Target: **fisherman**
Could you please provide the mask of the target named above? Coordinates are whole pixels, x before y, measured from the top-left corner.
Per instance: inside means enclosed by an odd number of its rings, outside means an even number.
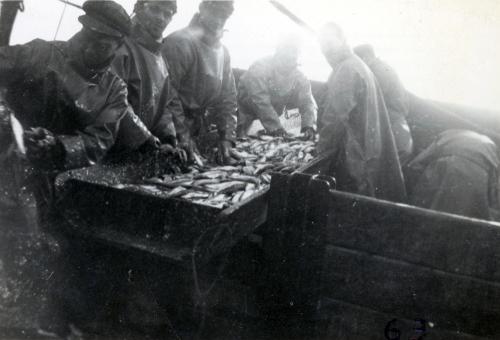
[[[208,135],[210,122],[209,111],[218,130],[217,156],[217,162],[226,164],[233,163],[238,156],[233,151],[235,134],[237,101],[235,82],[231,67],[229,52],[221,43],[226,22],[233,12],[234,8],[234,1],[216,1],[202,0],[199,6],[199,12],[195,14],[190,23],[187,27],[171,34],[163,42],[163,52],[169,65],[173,87],[178,91],[183,108],[183,115],[178,118],[174,117],[174,122],[180,146],[186,150],[190,158],[196,153],[198,148],[207,146]]]
[[[411,204],[430,209],[488,220],[499,220],[500,215],[499,194],[499,170],[500,162],[498,154],[499,150],[496,144],[487,136],[468,130],[448,130],[441,133],[432,144],[415,158],[409,165],[412,170],[420,174],[410,197]]]
[[[333,23],[329,23],[321,30],[319,38],[322,52],[333,70],[329,78],[323,104],[322,125],[318,147],[320,153],[331,153],[332,160],[330,172],[337,180],[339,190],[347,191],[393,201],[405,201],[406,195],[402,172],[382,93],[373,74],[363,62],[352,52],[340,27]]]
[[[87,1],[83,7],[85,14],[78,18],[84,27],[67,42],[57,41],[49,42],[38,39],[24,45],[10,46],[0,48],[0,86],[7,88],[7,101],[26,130],[25,137],[28,159],[39,169],[56,172],[95,164],[103,158],[114,143],[122,117],[130,113],[127,97],[126,85],[109,68],[117,50],[130,30],[130,18],[121,6],[111,1]],[[154,137],[149,132],[141,142],[155,143]],[[50,190],[45,186],[41,192],[45,196]],[[39,200],[39,204],[50,203],[45,199]]]
[[[43,230],[52,233],[57,227],[57,212],[54,208],[54,179],[59,171],[92,165],[100,161],[114,144],[121,119],[131,111],[127,101],[127,91],[125,83],[110,70],[110,65],[125,36],[130,32],[131,24],[129,16],[120,5],[112,1],[88,1],[83,4],[84,15],[78,17],[83,28],[66,42],[58,41],[49,42],[38,39],[24,45],[9,46],[0,48],[0,86],[7,89],[7,101],[25,129],[24,140],[27,150],[27,157],[35,170],[30,182],[35,194],[39,216],[39,223]],[[51,291],[54,295],[48,302],[60,311],[62,301],[69,296],[73,300],[73,294],[67,294],[66,274],[61,276],[59,262],[51,281],[56,280]],[[69,330],[65,321],[67,309],[60,313],[46,315],[48,320],[41,320],[41,328],[60,335],[66,335]],[[156,138],[150,134],[141,141],[145,144],[156,144]],[[80,307],[82,300],[64,305],[71,307]]]
[[[410,129],[407,120],[409,109],[409,96],[400,79],[394,69],[376,56],[373,47],[365,43],[354,48],[355,54],[363,60],[375,76],[384,96],[384,99],[391,123],[393,133],[400,160],[402,166],[408,163],[411,159],[413,151],[413,141]]]
[[[130,37],[126,37],[113,62],[112,70],[126,82],[128,91],[128,100],[135,114],[126,115],[122,120],[117,142],[117,148],[133,149],[152,134],[157,137],[163,145],[176,146],[176,135],[172,116],[176,114],[182,114],[182,107],[174,89],[172,88],[166,62],[161,52],[161,46],[163,33],[177,10],[177,1],[166,1],[138,0],[135,4]],[[145,124],[145,129],[137,129],[137,120]]]
[[[263,58],[255,62],[241,78],[238,87],[238,107],[239,105],[237,131],[238,137],[246,137],[253,121],[259,119],[268,134],[274,136],[284,136],[288,134],[283,127],[279,118],[289,110],[298,108],[301,116],[301,131],[306,139],[315,140],[315,120],[317,112],[317,106],[311,91],[311,83],[298,68],[298,61],[300,50],[300,39],[293,34],[280,41],[273,56]]]

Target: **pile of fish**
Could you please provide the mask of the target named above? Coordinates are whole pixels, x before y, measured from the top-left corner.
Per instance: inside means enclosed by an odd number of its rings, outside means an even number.
[[[144,187],[156,192],[161,191],[163,196],[188,200],[194,203],[222,209],[246,200],[255,194],[267,189],[271,180],[271,172],[293,173],[300,166],[314,159],[315,147],[313,142],[296,140],[286,141],[281,138],[276,138],[265,136],[242,141],[237,143],[236,150],[242,161],[237,166],[193,166],[188,173],[169,175],[169,174],[146,179]]]

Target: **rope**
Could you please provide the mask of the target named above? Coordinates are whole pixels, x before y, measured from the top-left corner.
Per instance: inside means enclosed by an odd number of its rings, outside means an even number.
[[[58,34],[62,23],[62,21],[64,17],[67,6],[67,4],[68,3],[64,2],[64,6],[59,20],[55,34],[53,40],[56,40]]]

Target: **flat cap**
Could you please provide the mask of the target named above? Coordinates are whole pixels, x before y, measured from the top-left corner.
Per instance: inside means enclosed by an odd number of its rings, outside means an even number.
[[[113,37],[120,38],[130,34],[132,24],[129,16],[123,7],[114,1],[108,0],[89,0],[84,3],[82,7],[86,14],[79,17],[78,19],[84,27],[86,27],[96,32]]]

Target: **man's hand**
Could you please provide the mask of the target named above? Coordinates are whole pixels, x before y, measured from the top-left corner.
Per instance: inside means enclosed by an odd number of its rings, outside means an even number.
[[[176,137],[172,135],[169,135],[162,138],[161,137],[161,141],[162,145],[166,144],[170,144],[172,147],[176,148],[178,146],[177,139]]]
[[[44,128],[38,127],[25,130],[24,139],[27,150],[27,158],[35,165],[42,168],[49,169],[59,168],[64,159],[64,147],[58,142],[53,133]]]
[[[144,144],[149,147],[153,149],[159,149],[161,146],[162,145],[160,141],[156,136],[152,135],[148,138]]]
[[[203,166],[203,162],[198,149],[194,140],[188,137],[184,137],[180,142],[178,145],[178,148],[184,151],[186,155],[187,160],[189,164],[196,164],[200,166]]]
[[[282,128],[277,129],[272,131],[266,131],[265,135],[266,134],[275,137],[277,137],[290,138],[291,136],[287,131]]]
[[[229,141],[224,140],[219,142],[218,149],[216,156],[216,160],[218,164],[225,165],[233,165],[237,163],[240,159],[239,155],[234,151],[232,147],[232,143]]]
[[[315,141],[316,137],[316,133],[314,129],[315,128],[309,127],[305,127],[302,132],[303,132],[303,139],[310,141]]]
[[[182,164],[186,164],[188,160],[186,152],[183,149],[174,147],[170,144],[162,144],[159,149],[160,154],[167,157],[172,156],[178,159]]]
[[[155,150],[159,150],[161,146],[162,145],[160,141],[156,136],[152,135],[138,148],[139,152],[143,153],[147,153],[151,152]]]

